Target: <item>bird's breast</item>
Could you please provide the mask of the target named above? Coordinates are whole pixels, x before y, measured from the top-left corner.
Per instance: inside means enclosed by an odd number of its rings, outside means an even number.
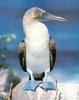
[[[44,52],[45,49],[48,48],[48,40],[36,39],[37,40],[32,40],[27,43],[27,49],[30,51],[28,52],[36,53],[40,53]]]
[[[30,52],[32,49],[32,53],[33,51],[36,52],[40,52],[40,53],[44,51],[48,46],[49,42],[49,35],[47,27],[42,23],[37,23],[33,25],[32,24],[29,28],[29,31],[27,33],[27,37],[26,41],[27,43],[27,47],[29,50]]]

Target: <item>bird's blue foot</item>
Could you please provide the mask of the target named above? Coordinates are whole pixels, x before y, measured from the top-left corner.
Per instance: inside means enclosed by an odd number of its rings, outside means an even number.
[[[35,91],[37,87],[38,87],[41,82],[41,81],[29,80],[27,81],[23,83],[22,82],[22,86],[21,84],[23,90],[28,90]]]
[[[55,90],[56,89],[56,85],[52,82],[43,81],[43,82],[39,84],[40,87],[45,90]]]

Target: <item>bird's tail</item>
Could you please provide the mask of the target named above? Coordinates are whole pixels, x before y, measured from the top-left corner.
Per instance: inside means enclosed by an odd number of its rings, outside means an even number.
[[[45,75],[44,71],[43,73],[37,74],[33,73],[33,76],[36,81],[42,81]]]

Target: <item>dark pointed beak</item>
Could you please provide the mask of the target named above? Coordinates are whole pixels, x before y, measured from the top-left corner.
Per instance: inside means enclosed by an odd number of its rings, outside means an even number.
[[[40,16],[40,20],[43,21],[55,20],[56,21],[67,21],[65,18],[53,15],[49,13],[45,12],[41,15],[43,16]]]

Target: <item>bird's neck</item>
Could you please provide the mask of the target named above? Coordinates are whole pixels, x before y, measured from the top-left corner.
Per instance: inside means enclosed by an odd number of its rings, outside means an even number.
[[[23,27],[25,34],[29,31],[30,27],[32,27],[34,25],[38,23],[38,21],[37,20],[33,20],[30,18],[26,18],[29,20],[23,21]]]
[[[37,37],[43,38],[39,36],[44,36],[42,37],[46,36],[49,37],[48,30],[45,24],[44,24],[40,22],[35,21],[37,22],[33,22],[29,25],[26,25],[24,30],[25,32],[25,37],[29,37],[29,36],[33,38],[34,37],[39,38]]]
[[[27,22],[26,25],[25,24],[24,29],[25,33],[28,33],[32,27],[38,23],[38,22],[31,21],[29,24]]]

